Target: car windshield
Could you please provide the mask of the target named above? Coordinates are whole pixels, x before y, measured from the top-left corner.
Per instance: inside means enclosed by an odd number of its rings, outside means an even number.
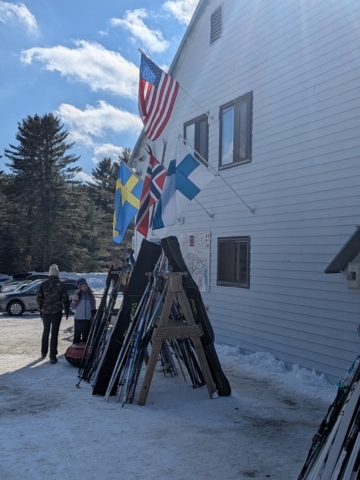
[[[41,282],[38,282],[38,283],[27,290],[25,290],[27,294],[30,294],[37,293],[39,289]]]
[[[41,280],[34,280],[36,281],[28,282],[24,281],[19,285],[17,287],[14,291],[15,292],[21,292],[25,291],[33,293],[32,292],[32,287],[37,288],[36,292],[41,282]]]
[[[28,287],[31,282],[26,280],[21,282],[16,285],[16,289],[14,290],[18,291],[23,289],[27,287]]]

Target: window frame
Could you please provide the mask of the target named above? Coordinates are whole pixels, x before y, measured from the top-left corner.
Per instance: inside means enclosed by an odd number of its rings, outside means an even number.
[[[220,286],[250,289],[250,236],[233,236],[231,237],[218,237],[217,242],[217,285]],[[234,246],[236,242],[241,242],[246,243],[247,248],[246,257],[246,278],[245,282],[231,281],[220,279],[220,262],[222,259],[220,255],[221,244],[231,243]],[[233,258],[230,260],[235,261],[235,256],[233,251]]]
[[[189,121],[184,123],[183,128],[183,135],[186,141],[187,140],[186,135],[186,128],[194,124],[194,145],[187,144],[192,149],[194,149],[194,156],[202,163],[208,165],[209,140],[209,130],[208,117],[205,113]],[[206,129],[205,156],[197,149],[200,143],[200,123],[205,120],[206,125]]]
[[[232,101],[220,106],[219,115],[219,155],[218,166],[219,170],[227,169],[232,167],[249,163],[252,161],[252,130],[253,108],[253,92],[250,92]],[[233,106],[234,111],[233,132],[233,153],[232,155],[234,160],[230,163],[222,165],[223,128],[223,115],[221,113]],[[240,123],[240,109],[243,104],[247,104],[246,131],[246,153],[245,158],[240,158],[239,148],[240,140],[240,130],[242,126]],[[238,128],[234,128],[237,126],[238,124]]]

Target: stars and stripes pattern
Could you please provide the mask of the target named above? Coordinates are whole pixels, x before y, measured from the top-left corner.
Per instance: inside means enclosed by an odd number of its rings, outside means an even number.
[[[149,163],[144,181],[143,189],[141,195],[139,211],[137,217],[136,229],[140,233],[146,238],[148,233],[149,227],[150,208],[158,201],[162,193],[167,171],[153,155],[150,155]]]
[[[175,103],[179,88],[179,83],[167,74],[148,58],[145,54],[141,53],[140,78],[139,84],[138,103],[139,112],[145,128],[145,134],[151,140],[155,140],[160,136],[170,117]]]

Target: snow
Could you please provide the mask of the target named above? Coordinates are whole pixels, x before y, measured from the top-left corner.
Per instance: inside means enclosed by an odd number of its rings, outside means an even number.
[[[59,335],[59,362],[53,365],[39,357],[42,325],[39,315],[30,313],[19,317],[0,316],[0,479],[5,480],[75,479],[80,480],[145,479],[152,480],[258,479],[289,480],[296,479],[316,431],[336,393],[336,388],[315,372],[294,366],[290,372],[284,364],[265,352],[243,355],[241,349],[222,345],[216,346],[220,361],[232,388],[232,396],[210,399],[206,387],[195,389],[180,375],[176,377],[164,376],[159,367],[155,370],[146,405],[141,407],[136,404],[141,385],[139,383],[134,403],[123,406],[112,396],[107,403],[101,396],[93,396],[90,384],[82,381],[78,389],[77,370],[66,361],[64,353],[72,341],[73,318],[63,319]],[[106,274],[86,274],[91,287],[101,292],[105,282]]]

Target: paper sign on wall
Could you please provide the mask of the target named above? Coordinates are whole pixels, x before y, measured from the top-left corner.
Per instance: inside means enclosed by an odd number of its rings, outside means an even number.
[[[205,292],[209,291],[210,279],[210,232],[202,232],[198,233],[183,233],[179,235],[179,241],[182,254],[186,264],[193,278],[201,292]]]

